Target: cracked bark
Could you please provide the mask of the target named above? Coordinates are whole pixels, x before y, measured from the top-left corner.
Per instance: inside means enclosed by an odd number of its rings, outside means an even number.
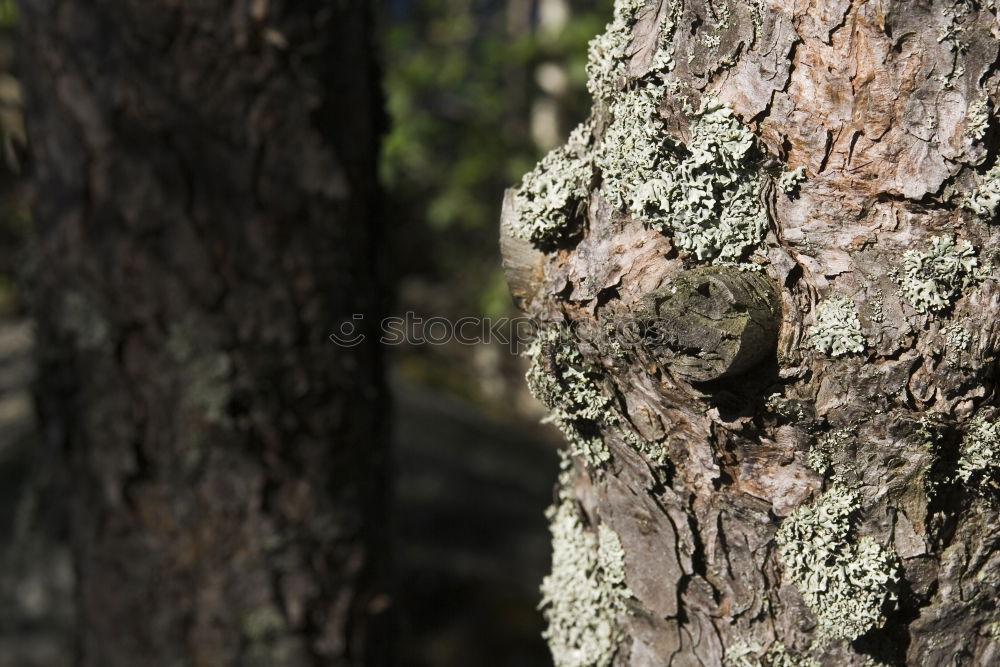
[[[776,0],[760,4],[760,27],[754,27],[752,2],[661,1],[640,6],[631,34],[625,88],[648,76],[661,41],[658,16],[678,7],[672,70],[662,78],[677,88],[659,104],[664,133],[686,142],[689,111],[707,94],[722,100],[765,147],[768,159],[788,171],[804,166],[806,178],[792,194],[771,186],[761,192],[771,225],[761,250],[763,271],[780,293],[781,323],[776,347],[749,371],[707,382],[672,371],[669,357],[638,346],[624,355],[590,339],[576,341],[587,363],[600,370],[628,424],[601,427],[612,461],[597,470],[575,461],[576,497],[592,528],[605,522],[619,535],[624,548],[631,609],[617,619],[624,636],[613,662],[622,665],[708,665],[733,664],[786,664],[764,654],[779,642],[792,655],[828,665],[863,665],[869,659],[892,665],[983,665],[1000,663],[996,602],[1000,580],[996,480],[964,485],[954,477],[961,439],[974,415],[995,406],[1000,287],[995,277],[1000,238],[995,221],[969,213],[959,203],[998,157],[997,122],[991,117],[984,132],[975,131],[972,111],[977,103],[1000,106],[997,9],[964,2],[796,2]],[[702,265],[632,215],[607,204],[597,171],[577,221],[584,233],[546,253],[511,235],[517,214],[508,195],[501,228],[505,267],[517,305],[542,323],[600,325],[640,313],[682,273]],[[901,567],[896,601],[884,604],[885,623],[852,640],[820,641],[816,619],[778,557],[774,531],[795,508],[812,503],[836,482],[859,491],[856,537],[867,536],[898,554]],[[971,241],[985,270],[980,280],[938,312],[920,313],[899,287],[905,251],[925,249],[935,235]],[[833,295],[845,296],[857,307],[865,351],[832,358],[809,344],[817,303]],[[809,467],[806,456],[827,435],[846,432],[823,471]],[[635,438],[665,447],[669,464],[658,466],[634,447]],[[594,106],[595,143],[610,120],[608,104]],[[972,335],[968,345],[954,345],[944,328],[959,325]],[[737,646],[750,647],[746,663],[732,657]]]
[[[380,312],[376,252],[380,228],[375,217],[375,159],[380,108],[367,3],[361,1],[152,3],[141,0],[30,0],[19,3],[37,221],[31,275],[38,344],[38,402],[45,441],[69,467],[72,541],[78,578],[79,665],[379,665],[385,644],[373,638],[379,622],[384,462],[382,362],[372,341],[342,349],[327,340],[340,318]]]

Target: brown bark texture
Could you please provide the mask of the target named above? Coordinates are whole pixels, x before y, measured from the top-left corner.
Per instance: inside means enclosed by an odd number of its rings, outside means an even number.
[[[542,588],[547,635],[557,665],[990,665],[1000,663],[1000,508],[996,373],[1000,334],[998,130],[1000,22],[995,2],[618,0],[606,32],[592,42],[588,70],[594,103],[590,118],[507,194],[500,228],[505,266],[515,301],[539,323],[539,336],[529,349],[529,384],[567,435],[570,454],[550,517],[554,543],[552,573]],[[772,290],[739,284],[740,272],[766,279]]]
[[[354,665],[379,663],[384,646],[371,640],[385,602],[378,589],[384,503],[384,393],[379,356],[372,337],[354,347],[336,347],[327,337],[356,312],[376,316],[380,308],[375,160],[381,113],[367,1],[149,2],[145,0],[28,0],[19,4],[37,226],[29,271],[38,338],[38,401],[45,444],[70,467],[69,504],[77,577],[79,665]]]

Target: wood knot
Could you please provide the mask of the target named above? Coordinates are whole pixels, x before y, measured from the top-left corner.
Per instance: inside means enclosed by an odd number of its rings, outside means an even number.
[[[688,381],[703,382],[737,375],[749,369],[775,351],[780,323],[780,309],[777,291],[766,275],[753,271],[743,271],[733,266],[708,266],[681,272],[666,286],[645,296],[642,317],[644,341],[658,361]]]

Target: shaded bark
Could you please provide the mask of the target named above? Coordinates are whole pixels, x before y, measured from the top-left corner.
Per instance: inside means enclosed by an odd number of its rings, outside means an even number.
[[[151,3],[140,0],[31,0],[20,3],[35,202],[32,305],[38,331],[38,401],[44,440],[70,466],[72,539],[78,583],[79,665],[231,665],[376,664],[384,658],[384,644],[375,635],[387,601],[381,590],[385,456],[381,361],[372,337],[354,347],[336,347],[327,337],[355,313],[379,314],[379,227],[374,203],[375,159],[381,105],[372,58],[369,9],[366,2],[295,2]]]
[[[553,510],[558,571],[573,532],[600,552],[577,580],[605,610],[572,620],[559,617],[562,591],[545,589],[549,636],[557,664],[714,665],[993,664],[1000,660],[997,447],[995,419],[998,291],[997,173],[998,23],[996,8],[961,2],[763,2],[618,0],[615,18],[591,52],[592,115],[558,158],[547,161],[506,197],[502,225],[505,264],[515,298],[540,324],[544,335],[532,349],[531,384],[568,435],[574,459],[564,476],[558,509],[572,504],[578,523]],[[732,263],[766,278],[780,294],[782,324],[777,339],[752,369],[706,382],[676,370],[678,354],[697,366],[718,364],[712,335],[701,346],[674,315],[659,323],[683,344],[664,351],[645,326],[651,296],[678,293],[678,279],[694,268]],[[608,339],[621,321],[629,321],[632,345]],[[607,619],[616,630],[602,635],[598,628]]]

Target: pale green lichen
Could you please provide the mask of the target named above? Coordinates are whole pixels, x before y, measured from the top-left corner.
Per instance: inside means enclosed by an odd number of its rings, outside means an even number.
[[[821,663],[813,658],[793,653],[779,640],[770,644],[765,653],[757,643],[741,642],[732,643],[726,650],[724,664],[729,667],[820,667]]]
[[[855,436],[854,432],[847,428],[839,428],[824,434],[813,443],[807,455],[807,465],[821,475],[826,476],[831,470],[838,453],[844,451]],[[834,475],[834,481],[838,482],[842,481],[841,471]]]
[[[552,569],[541,585],[542,599],[540,607],[547,622],[543,635],[549,645],[556,667],[602,667],[610,664],[622,637],[617,620],[631,594],[625,583],[624,550],[616,533],[604,523],[595,531],[589,529],[573,495],[569,459],[564,457],[558,501],[547,511],[552,539]]]
[[[686,144],[670,137],[663,128],[659,113],[664,85],[639,84],[610,106],[614,120],[606,131],[595,160],[605,184],[605,196],[614,207],[628,206],[633,216],[655,229],[672,236],[676,245],[699,260],[741,261],[748,250],[759,246],[766,228],[766,212],[758,200],[763,181],[755,160],[758,149],[754,135],[743,126],[730,109],[714,98],[706,96],[697,110],[691,111],[690,140]]]
[[[632,29],[637,20],[637,11],[646,4],[645,0],[615,0],[613,17],[603,33],[591,40],[588,47],[588,59],[586,70],[588,76],[587,87],[595,100],[611,100],[626,82],[627,78],[628,49],[633,39]],[[658,47],[651,64],[650,73],[667,72],[673,69],[673,40],[680,3],[676,0],[672,0],[666,11],[662,12],[658,25],[659,38]]]
[[[659,106],[664,93],[663,86],[646,83],[642,83],[622,94],[609,106],[613,120],[605,129],[594,159],[595,165],[601,173],[604,196],[613,207],[623,208],[627,205],[633,192],[659,172],[674,167],[672,155],[667,146],[659,114]]]
[[[853,301],[846,297],[837,295],[831,297],[819,304],[816,310],[816,323],[810,328],[808,336],[815,348],[821,352],[837,357],[852,353],[864,352],[865,340],[862,334],[860,321]]]
[[[867,656],[864,663],[864,667],[893,667],[888,664],[870,656]]]
[[[919,313],[942,311],[952,305],[964,289],[974,285],[979,278],[978,260],[972,244],[966,241],[959,243],[947,236],[932,237],[929,249],[924,251],[908,250],[903,255],[903,272],[899,279],[902,293]]]
[[[884,320],[884,291],[880,288],[874,288],[871,292],[869,303],[869,318],[872,323],[882,323]]]
[[[673,39],[681,6],[680,0],[671,0],[667,9],[663,12],[658,26],[659,32],[659,44],[651,65],[653,71],[662,72],[670,72],[674,67],[674,50]]]
[[[781,173],[777,180],[778,185],[785,193],[792,194],[798,191],[799,186],[806,178],[805,168],[802,166],[790,171],[785,171]]]
[[[760,667],[761,663],[759,658],[762,649],[757,643],[749,643],[740,641],[729,645],[726,649],[724,658],[726,667]]]
[[[995,217],[1000,203],[1000,160],[997,160],[981,177],[977,186],[962,199],[962,206],[980,216],[990,218]]]
[[[587,198],[592,172],[592,164],[588,144],[593,127],[592,123],[586,122],[577,127],[570,136],[567,143],[550,151],[524,178],[513,199],[518,222],[512,230],[515,236],[544,247],[569,238],[577,231],[572,223],[577,210]]]
[[[969,107],[966,114],[965,131],[965,135],[974,140],[979,141],[983,139],[989,126],[991,118],[991,110],[988,98],[982,98],[972,103]]]
[[[768,667],[820,667],[821,663],[817,660],[808,656],[803,656],[792,652],[781,642],[773,642],[765,655],[765,660]]]
[[[636,21],[636,12],[645,4],[644,0],[615,0],[613,17],[603,33],[594,38],[589,44],[586,70],[588,77],[587,87],[595,100],[612,97],[621,86],[626,76],[625,67],[627,60],[627,49],[632,40],[632,27]]]
[[[599,431],[599,425],[617,423],[616,415],[608,409],[612,401],[599,384],[600,372],[585,362],[568,329],[563,327],[547,327],[542,330],[525,352],[531,363],[525,377],[531,393],[551,411],[548,421],[556,425],[568,439],[572,456],[581,456],[592,466],[601,466],[610,459],[610,453]]]
[[[947,349],[956,352],[967,350],[970,346],[972,341],[972,337],[968,330],[963,326],[958,324],[942,327],[941,333],[944,337]]]
[[[894,589],[899,577],[899,563],[894,551],[881,546],[871,537],[854,538],[852,515],[859,505],[857,492],[841,487],[834,487],[823,495],[815,504],[799,507],[783,521],[776,535],[780,559],[788,575],[817,619],[820,637],[824,640],[838,638],[852,640],[883,624],[885,610],[896,598]]]
[[[960,452],[956,473],[957,479],[966,484],[981,482],[997,474],[1000,470],[1000,424],[986,419],[981,416],[977,416],[969,423],[961,443]]]

